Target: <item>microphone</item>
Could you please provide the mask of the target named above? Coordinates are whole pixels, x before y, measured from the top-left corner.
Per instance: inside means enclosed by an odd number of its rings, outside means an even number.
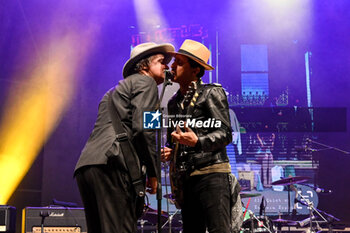
[[[49,212],[47,211],[40,211],[39,215],[44,218],[49,216]]]
[[[39,216],[40,214],[41,220],[41,232],[44,232],[44,224],[45,218],[49,216],[50,215],[49,211],[40,211]]]
[[[297,200],[297,194],[294,200],[294,204],[292,212],[292,216],[296,216],[297,212],[297,206],[298,200],[297,202],[298,198]]]
[[[307,152],[308,150],[309,149],[305,146],[296,146],[294,147],[297,152]]]
[[[295,217],[297,213],[296,207],[297,203],[297,201],[294,202],[294,207],[292,211],[292,216]]]
[[[293,204],[292,216],[295,216],[297,213],[297,208],[298,198],[297,200],[298,196],[298,190],[296,186],[294,185],[290,185],[290,189],[294,191],[295,191],[294,206]]]
[[[173,80],[174,76],[174,75],[170,70],[166,70],[164,71],[165,73],[165,82],[169,82],[168,84],[172,85],[171,84],[173,83],[170,82],[169,81],[169,80]]]
[[[330,194],[334,192],[333,191],[329,189],[325,189],[317,187],[307,184],[302,184],[309,187],[315,190],[316,193]]]
[[[261,200],[260,207],[259,215],[262,216],[263,212],[265,209],[264,202],[264,198],[265,200],[264,195]]]
[[[313,152],[316,150],[311,148],[310,147],[306,145],[304,146],[295,146],[294,149],[298,152]]]
[[[310,224],[310,221],[315,219],[317,217],[313,216],[311,218],[309,217],[301,221],[298,221],[299,226],[302,227],[308,224],[309,222]]]
[[[299,203],[305,206],[308,206],[308,202],[307,204],[305,201],[297,199],[294,200],[296,201],[294,202]]]
[[[313,188],[316,192],[317,193],[331,194],[332,192],[332,190],[320,188],[317,188],[313,187]]]

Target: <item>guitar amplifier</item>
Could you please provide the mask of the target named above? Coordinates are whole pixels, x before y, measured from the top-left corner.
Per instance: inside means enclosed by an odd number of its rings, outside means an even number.
[[[1,205],[0,206],[0,232],[13,233],[15,233],[16,215],[16,208],[11,206]]]
[[[41,228],[42,216],[46,216],[44,219],[44,232],[48,232],[52,233],[59,232],[77,232],[86,233],[87,231],[84,209],[82,208],[55,207],[54,207],[25,207],[22,212],[22,233],[36,233],[41,232]]]
[[[240,180],[248,180],[250,181],[250,185],[249,190],[253,190],[253,189],[255,185],[254,184],[254,171],[238,171],[239,179],[240,184],[241,184]],[[244,187],[243,184],[242,187]]]

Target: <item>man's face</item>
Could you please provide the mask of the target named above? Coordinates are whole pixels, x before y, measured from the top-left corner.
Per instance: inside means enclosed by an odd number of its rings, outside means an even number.
[[[153,77],[157,84],[157,85],[161,84],[164,80],[165,76],[164,71],[169,68],[164,62],[164,55],[162,54],[157,54],[153,56],[153,58],[150,63],[149,66],[148,72],[149,76]]]
[[[182,85],[187,86],[189,85],[187,84],[196,79],[196,72],[195,68],[192,68],[189,63],[187,57],[179,54],[178,53],[175,57],[175,59],[172,65],[171,64],[172,71],[174,74],[174,76],[173,81],[180,84],[180,86]]]

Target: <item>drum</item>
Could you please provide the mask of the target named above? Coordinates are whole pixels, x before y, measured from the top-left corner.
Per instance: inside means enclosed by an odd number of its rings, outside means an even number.
[[[272,222],[267,218],[269,217],[258,217],[259,221],[258,220],[254,218],[253,221],[254,233],[255,232],[274,232]],[[240,233],[246,233],[251,232],[252,223],[250,222],[252,221],[249,217],[249,219],[245,219],[242,225]]]

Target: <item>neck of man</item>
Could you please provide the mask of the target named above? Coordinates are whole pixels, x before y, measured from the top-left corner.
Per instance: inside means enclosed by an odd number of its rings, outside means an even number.
[[[138,72],[140,73],[139,74],[151,77],[149,74],[150,73],[146,70],[142,70]]]

